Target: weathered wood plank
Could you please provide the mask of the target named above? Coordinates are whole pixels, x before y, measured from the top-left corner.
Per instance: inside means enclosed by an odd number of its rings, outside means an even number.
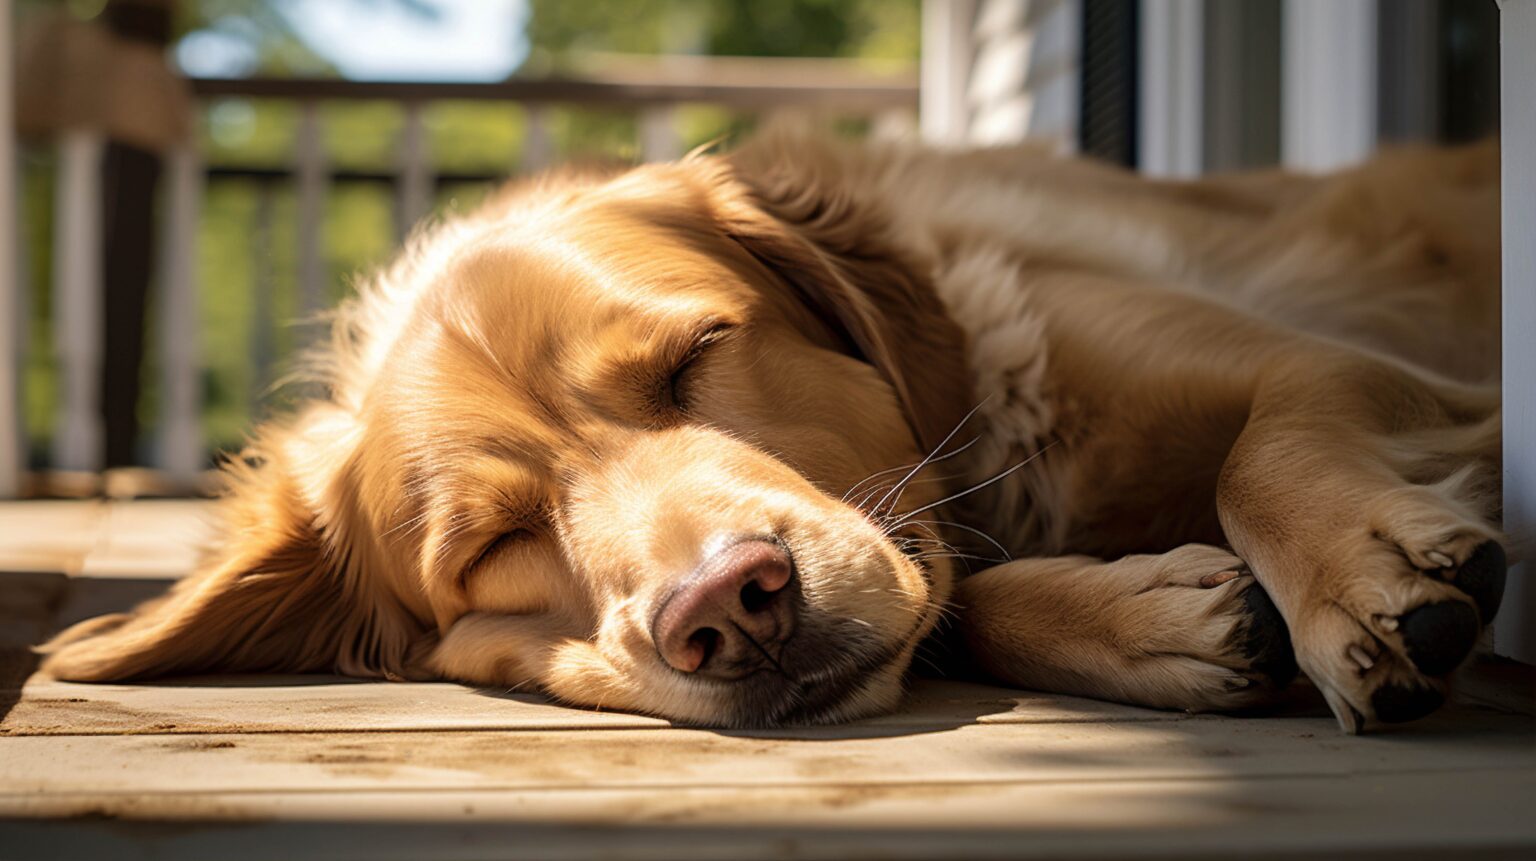
[[[539,730],[669,726],[664,720],[620,713],[602,713],[559,707],[532,695],[507,695],[446,683],[403,684],[359,681],[326,676],[292,677],[218,677],[133,685],[76,684],[36,678],[27,684],[18,703],[0,724],[0,736],[222,733],[349,732],[516,729]]]
[[[417,684],[373,683],[321,676],[275,677],[269,676],[176,680],[159,684],[115,685],[76,684],[37,678],[28,683],[15,707],[0,722],[0,736],[294,732],[370,732],[396,730],[532,730],[665,727],[671,724],[658,719],[615,712],[597,712],[554,705],[535,695],[509,695],[451,684]],[[919,683],[902,711],[858,724],[866,728],[955,726],[970,723],[1061,723],[1182,720],[1188,716],[1074,698],[1037,694],[972,684],[926,680]]]
[[[1529,857],[1536,846],[1536,728],[1528,667],[1482,664],[1467,675],[1460,704],[1408,728],[1357,738],[1339,736],[1323,710],[1267,719],[1196,717],[978,685],[921,680],[899,714],[846,726],[747,734],[682,729],[642,716],[584,711],[447,684],[366,683],[325,677],[218,678],[149,685],[79,685],[14,677],[0,681],[0,851],[6,857],[304,858],[591,857],[678,859],[696,857],[1203,857],[1369,854],[1393,857]],[[206,507],[199,502],[0,507],[0,559],[27,562],[0,576],[0,622],[18,643],[86,614],[115,610],[162,589],[191,566]]]
[[[373,789],[559,789],[708,786],[722,787],[1182,779],[1240,774],[1246,779],[1288,776],[1395,774],[1506,769],[1536,771],[1536,723],[1525,717],[1476,711],[1432,718],[1403,733],[1341,737],[1325,718],[1247,720],[1208,718],[1146,723],[961,725],[921,728],[850,726],[750,733],[681,729],[500,732],[493,731],[0,737],[0,786],[19,793],[346,791]]]
[[[197,562],[202,544],[211,534],[212,518],[211,503],[203,501],[163,500],[145,500],[129,503],[113,503],[105,507],[104,517],[98,528],[100,532],[91,550],[82,561],[79,573],[100,578],[120,576],[138,578],[155,577],[176,578],[188,574]]]
[[[532,858],[1030,858],[1168,857],[1183,858],[1371,857],[1413,859],[1530,857],[1536,838],[1529,800],[1536,781],[1529,772],[1504,770],[1346,777],[1300,776],[1253,781],[1232,773],[1188,780],[853,785],[755,788],[584,789],[565,792],[499,791],[167,794],[0,795],[0,816],[33,819],[0,819],[0,843],[11,858],[335,858],[339,859]]]
[[[199,545],[210,535],[211,503],[204,501],[159,500],[111,503],[91,500],[84,501],[0,502],[0,576],[7,571],[59,571],[73,575],[151,577],[175,578],[186,575],[196,562]]]
[[[95,501],[52,501],[48,502],[0,502],[0,577],[5,572],[77,572],[96,543],[99,525],[105,516],[105,504]]]

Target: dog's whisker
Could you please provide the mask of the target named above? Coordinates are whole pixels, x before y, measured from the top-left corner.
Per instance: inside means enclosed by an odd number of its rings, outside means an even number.
[[[872,517],[878,518],[877,508],[873,507],[866,508],[870,498],[884,491],[889,492],[895,489],[894,483],[882,482],[872,486],[863,493],[855,503],[849,503],[854,507],[864,511]],[[910,484],[921,484],[953,480],[959,476],[950,475],[946,476],[936,476],[920,479],[910,480]]]
[[[950,552],[960,552],[960,549],[940,539],[912,539],[902,546],[903,551],[910,549],[917,549],[924,553],[930,552],[934,549]]]
[[[968,412],[931,453],[894,485],[890,491],[874,507],[872,511],[878,513],[890,498],[894,495],[898,496],[910,480],[928,466],[964,452],[981,439],[981,437],[975,437],[956,450],[940,457],[938,453],[985,403],[985,399]]]
[[[848,503],[853,507],[862,511],[873,520],[877,522],[882,518],[874,507],[867,507],[869,500],[877,494],[894,489],[894,484],[887,482],[882,482],[872,486],[863,493],[856,502]],[[948,475],[946,476],[935,476],[910,480],[909,485],[923,484],[927,483],[951,481],[959,476]],[[898,493],[896,502],[898,502],[902,494]]]
[[[872,473],[854,484],[843,494],[839,500],[846,503],[850,497],[867,483],[876,478],[898,472],[910,469],[916,464],[904,464],[899,466],[882,470]]]
[[[935,456],[976,412],[990,399],[990,394],[969,411],[944,438],[927,457],[915,465],[908,464],[890,468],[873,473],[858,482],[843,495],[842,501],[846,502],[851,495],[871,479],[908,469],[912,470],[891,489],[896,490],[907,480],[922,470],[925,466],[945,460],[960,454],[981,438],[975,438],[956,450],[941,456]]]
[[[1011,553],[1000,543],[984,531],[953,521],[928,520],[909,522],[913,524],[924,524],[957,528],[976,535],[985,540],[992,546],[997,549],[1002,556],[1011,560]]]
[[[936,456],[974,415],[992,397],[988,395],[968,411],[933,449],[929,454],[925,457],[901,480],[893,487],[892,492],[898,492],[905,485],[906,481],[916,475],[929,464],[935,461]],[[949,457],[964,451],[981,438],[976,437],[956,451],[944,456]],[[878,512],[891,494],[888,493],[886,498],[882,498],[874,507],[874,511]]]
[[[893,529],[902,527],[914,516],[936,508],[981,490],[1007,477],[1033,462],[1056,444],[1055,440],[1018,463],[971,487],[934,502],[905,513],[891,524]]]
[[[949,482],[961,477],[956,475],[944,475],[909,480],[906,485],[896,492],[895,498],[885,507],[885,512],[892,512],[897,508],[904,497],[905,491],[915,485],[942,482]],[[882,516],[872,509],[871,513],[878,521]]]
[[[852,503],[852,506],[860,510],[864,510],[869,501],[874,495],[882,492],[893,486],[891,483],[878,483],[864,493],[860,497],[856,503]]]
[[[921,561],[930,561],[938,559],[960,559],[987,562],[995,564],[1002,564],[1012,560],[980,556],[972,554],[962,553],[931,553],[916,557]]]

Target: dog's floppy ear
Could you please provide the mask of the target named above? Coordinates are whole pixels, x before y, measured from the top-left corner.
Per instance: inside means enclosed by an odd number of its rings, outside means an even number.
[[[950,432],[972,406],[966,366],[964,333],[946,312],[926,272],[901,256],[884,238],[884,225],[840,186],[795,169],[742,170],[738,164],[729,179],[717,187],[716,216],[726,233],[795,290],[801,300],[843,339],[853,355],[874,365],[893,387],[920,444],[930,450]]]
[[[69,628],[39,650],[46,654],[42,672],[67,681],[111,681],[203,672],[344,672],[351,675],[404,674],[409,649],[422,633],[404,611],[385,602],[357,576],[352,552],[338,533],[343,514],[322,510],[324,497],[342,496],[331,488],[346,472],[346,418],[338,421],[333,408],[317,406],[292,427],[271,432],[226,468],[231,490],[224,502],[221,543],[196,573],[176,585],[167,595],[126,613],[95,618]]]

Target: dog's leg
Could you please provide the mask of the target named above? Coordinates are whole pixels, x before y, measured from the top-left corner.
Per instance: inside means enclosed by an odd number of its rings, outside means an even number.
[[[1249,419],[1224,465],[1218,487],[1218,513],[1229,541],[1271,595],[1290,627],[1299,664],[1322,690],[1345,731],[1358,732],[1369,718],[1393,723],[1420,718],[1443,703],[1448,676],[1462,663],[1499,607],[1507,561],[1497,530],[1498,413],[1491,394],[1434,380],[1374,358],[1333,351],[1302,353],[1271,367],[1259,378]]]
[[[959,629],[969,653],[988,673],[1016,685],[1149,706],[1200,711],[1229,711],[1268,703],[1296,675],[1296,665],[1282,618],[1240,559],[1219,548],[1192,543],[1163,554],[1129,556],[1112,563],[1083,556],[1019,560],[994,567],[962,581],[956,598],[961,607]]]

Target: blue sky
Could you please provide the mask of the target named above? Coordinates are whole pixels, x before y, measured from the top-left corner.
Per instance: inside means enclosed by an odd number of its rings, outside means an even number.
[[[272,5],[309,48],[335,66],[343,76],[362,80],[491,81],[506,78],[523,60],[528,50],[525,36],[526,0],[429,0],[438,14],[426,17],[395,3],[376,0],[280,0]],[[257,57],[250,28],[236,20],[219,27],[188,34],[177,48],[177,60],[190,75],[237,76],[251,73]]]

